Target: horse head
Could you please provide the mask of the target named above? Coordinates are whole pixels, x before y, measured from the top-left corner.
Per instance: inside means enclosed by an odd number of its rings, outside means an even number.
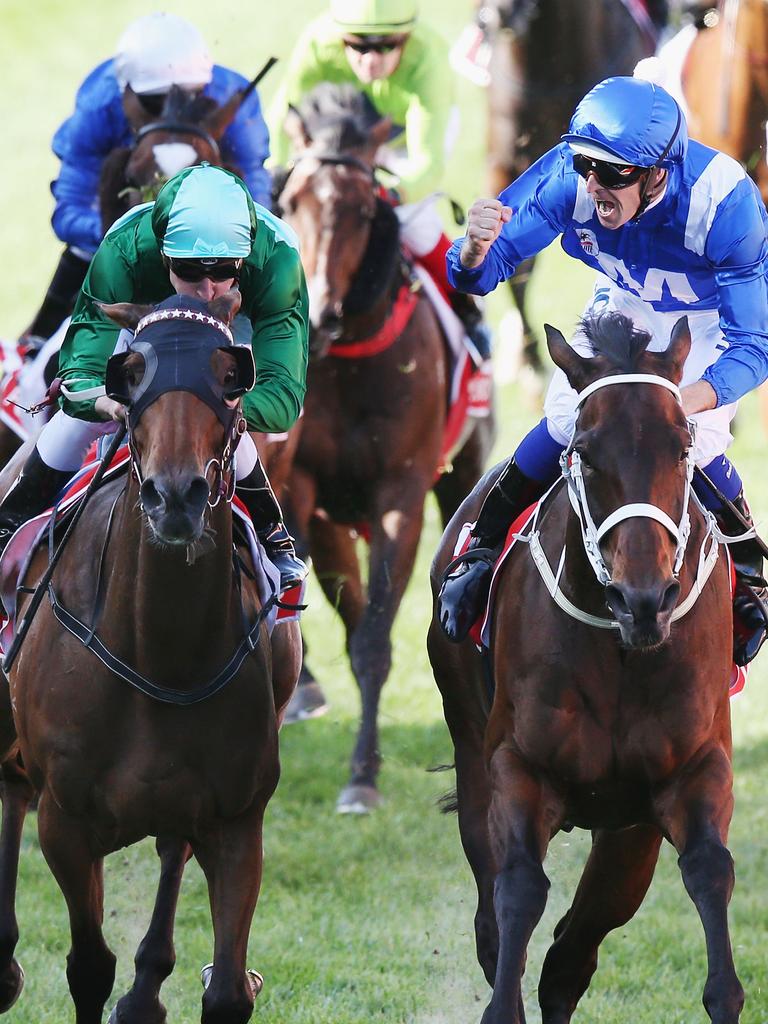
[[[650,335],[635,328],[629,319],[615,312],[584,320],[581,327],[595,350],[595,358],[582,358],[553,327],[546,327],[549,352],[579,395],[579,410],[573,437],[564,457],[564,471],[590,563],[605,590],[605,599],[619,625],[624,645],[644,649],[662,644],[669,636],[672,615],[680,594],[679,576],[689,530],[688,503],[692,470],[692,432],[681,405],[678,388],[691,340],[686,317],[676,323],[666,352],[647,352]]]
[[[220,106],[214,99],[199,93],[190,93],[174,85],[165,97],[162,109],[157,115],[146,109],[128,85],[123,96],[123,108],[134,135],[133,146],[113,150],[104,162],[99,189],[103,225],[105,232],[117,218],[134,206],[154,199],[164,183],[183,168],[204,162],[223,166],[220,148],[221,139],[251,90],[247,87],[237,90],[229,100]]]
[[[299,108],[291,108],[285,126],[293,147],[294,161],[278,200],[279,211],[298,233],[310,297],[311,349],[313,357],[320,359],[343,334],[343,315],[350,310],[350,293],[368,247],[373,222],[382,212],[374,177],[376,152],[389,136],[392,120],[380,116],[366,96],[350,86],[339,86],[323,83],[310,93]]]
[[[217,505],[222,497],[231,498],[234,482],[232,459],[238,441],[245,429],[239,398],[254,385],[255,371],[250,349],[233,345],[229,326],[240,305],[240,293],[234,289],[208,305],[190,297],[174,296],[153,308],[124,302],[101,307],[112,320],[135,332],[126,351],[110,357],[106,382],[108,395],[126,406],[133,467],[139,483],[139,501],[155,540],[164,545],[194,548],[206,532],[208,509]]]

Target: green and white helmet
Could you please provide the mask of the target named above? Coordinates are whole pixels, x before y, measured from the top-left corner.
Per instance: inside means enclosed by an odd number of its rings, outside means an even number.
[[[331,0],[330,7],[332,17],[340,32],[355,35],[372,35],[383,36],[409,33],[414,27],[417,17],[417,7],[416,0]]]
[[[166,256],[177,259],[243,259],[249,256],[254,242],[257,222],[253,202],[245,184],[239,177],[221,168],[203,164],[182,170],[171,178],[159,192],[152,215],[152,227],[162,253]]]

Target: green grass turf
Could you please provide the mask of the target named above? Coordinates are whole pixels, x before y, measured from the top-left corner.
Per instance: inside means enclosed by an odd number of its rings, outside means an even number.
[[[369,819],[338,818],[332,811],[353,744],[360,702],[345,658],[343,632],[314,584],[305,620],[314,666],[333,706],[327,718],[285,729],[282,738],[283,777],[267,813],[264,883],[252,930],[249,961],[267,977],[255,1018],[289,1024],[471,1024],[478,1021],[489,994],[473,953],[474,886],[459,844],[456,820],[439,815],[435,801],[453,783],[451,774],[428,774],[428,767],[450,761],[453,755],[424,649],[430,599],[426,572],[439,535],[436,508],[430,503],[416,569],[395,627],[393,667],[381,708],[384,809]],[[88,70],[111,53],[116,39],[129,20],[152,9],[151,3],[98,3],[93,0],[3,0],[1,41],[3,154],[0,158],[1,234],[4,271],[0,278],[0,334],[10,338],[29,322],[60,252],[48,223],[52,206],[47,188],[57,169],[48,145],[53,130],[71,109],[75,88]],[[600,968],[574,1019],[585,1024],[692,1024],[707,1019],[700,1003],[706,968],[702,929],[680,880],[672,849],[665,848],[650,894],[634,920],[605,940]],[[737,801],[730,845],[736,861],[737,886],[730,909],[737,966],[748,994],[742,1024],[768,1022],[765,879],[767,870],[768,665],[764,654],[733,707]],[[64,903],[39,852],[33,815],[25,831],[19,891],[20,957],[28,976],[24,995],[7,1019],[21,1024],[54,1024],[73,1019],[63,968],[69,941]],[[270,53],[285,57],[299,28],[323,6],[318,2],[208,4],[173,0],[164,5],[201,26],[218,61],[252,74]],[[158,871],[152,845],[148,841],[107,859],[105,935],[119,957],[115,998],[130,984],[133,954],[149,918]],[[171,1022],[199,1020],[199,967],[212,956],[207,895],[199,869],[191,863],[184,880],[176,932],[178,966],[163,991]],[[530,1019],[537,1020],[536,980],[552,928],[572,896],[589,843],[583,832],[555,837],[545,866],[553,883],[548,906],[531,946],[524,991]],[[547,320],[569,332],[588,292],[591,277],[554,248],[540,261],[532,284],[531,315],[537,326]],[[483,94],[468,83],[459,89],[464,128],[447,186],[464,206],[484,191]],[[754,396],[743,403],[733,452],[759,520],[768,511],[768,478],[764,470],[765,433]],[[499,391],[501,422],[497,458],[507,454],[540,413],[514,384]],[[452,38],[468,16],[470,2],[424,0],[422,10]],[[488,302],[495,323],[508,306],[500,294]],[[279,78],[279,64],[262,89],[268,99]]]

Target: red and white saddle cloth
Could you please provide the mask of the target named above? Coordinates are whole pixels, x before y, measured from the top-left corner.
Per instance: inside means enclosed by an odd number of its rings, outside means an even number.
[[[16,591],[18,580],[23,577],[33,556],[41,544],[46,542],[53,509],[49,509],[21,526],[12,537],[0,559],[0,592],[4,606],[9,615],[0,628],[0,654],[6,654],[15,634],[16,617]],[[243,503],[235,496],[232,502],[233,513],[239,517],[246,537],[262,601],[279,592],[280,573],[266,556],[257,536],[251,519]],[[70,483],[58,505],[59,517],[78,504],[100,463],[95,444],[89,453],[83,467]],[[269,633],[277,623],[298,619],[304,599],[305,582],[278,595],[281,606],[275,605],[265,619]],[[121,446],[103,478],[106,481],[129,471],[129,452],[127,446]]]
[[[527,525],[534,517],[539,504],[534,504],[524,511],[509,528],[503,549],[495,565],[487,602],[481,614],[471,629],[469,634],[479,650],[488,650],[490,641],[490,626],[498,579],[501,568]],[[747,680],[749,666],[738,666],[733,663],[729,683],[729,696],[733,697],[743,690]],[[454,558],[467,550],[471,539],[470,532],[475,523],[465,523],[460,532],[454,550]],[[732,595],[735,587],[735,571],[728,552]]]
[[[36,436],[49,417],[51,410],[47,409],[35,414],[27,410],[42,402],[46,395],[45,371],[51,357],[59,351],[70,320],[69,316],[33,358],[24,359],[24,352],[16,343],[9,340],[0,340],[0,420],[23,441]]]

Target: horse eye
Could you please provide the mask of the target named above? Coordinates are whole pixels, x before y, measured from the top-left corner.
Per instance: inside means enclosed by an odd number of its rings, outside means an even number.
[[[579,455],[581,462],[583,468],[591,470],[594,468],[584,450],[580,449],[577,449],[577,454]]]

